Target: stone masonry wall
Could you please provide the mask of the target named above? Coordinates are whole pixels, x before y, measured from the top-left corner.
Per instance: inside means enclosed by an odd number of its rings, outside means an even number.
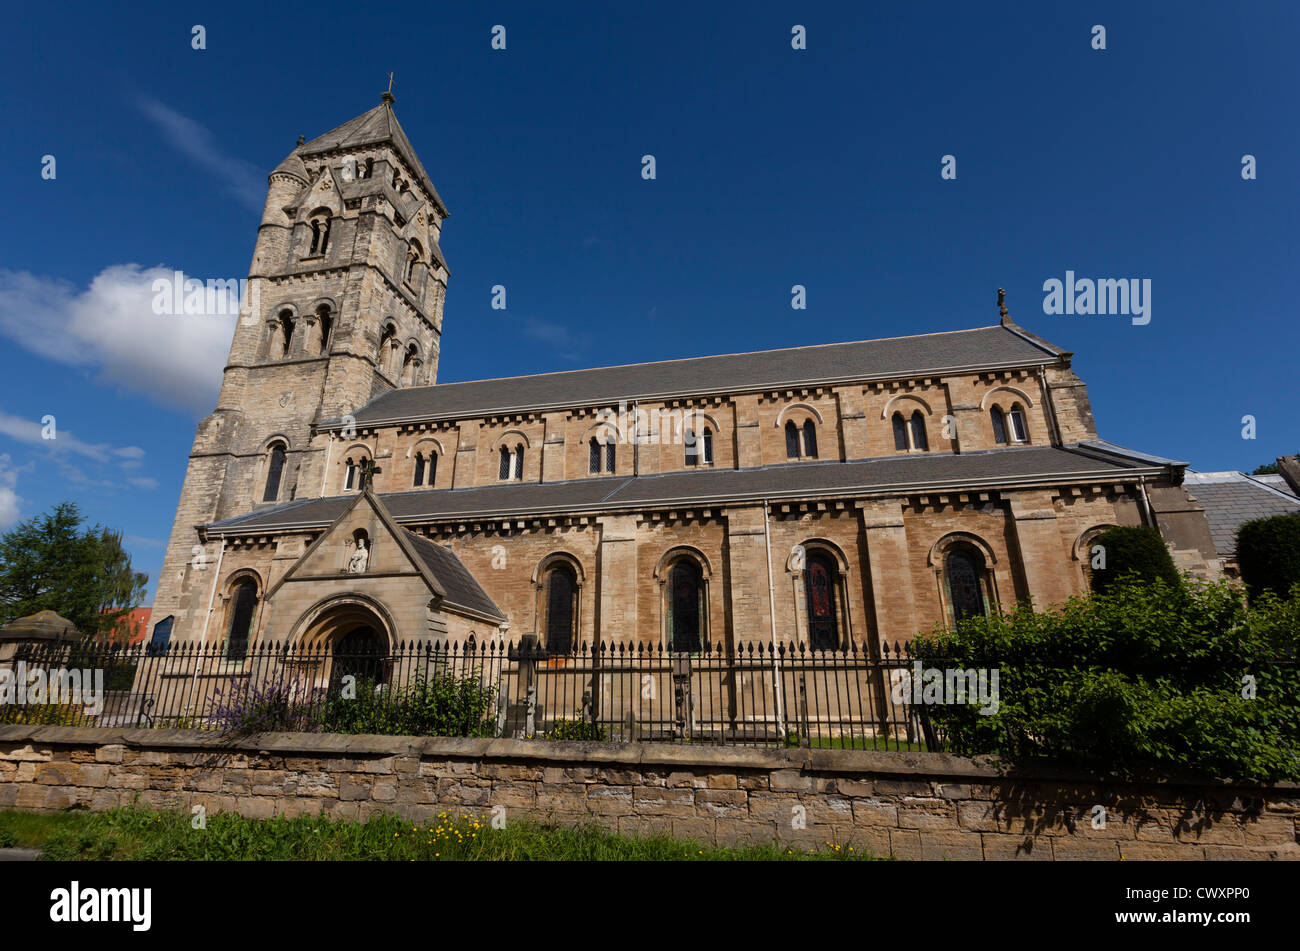
[[[484,816],[500,805],[507,821],[527,817],[559,823],[594,823],[625,834],[663,833],[722,844],[777,841],[799,849],[833,843],[904,859],[1173,860],[1300,858],[1300,785],[1255,786],[1199,782],[1129,783],[1084,776],[1000,771],[985,762],[943,755],[821,750],[704,749],[680,746],[300,734],[271,734],[234,741],[203,732],[0,726],[0,807],[45,812],[79,807],[101,810],[134,804],[161,809],[233,811],[253,818],[321,814],[354,819],[391,811],[419,821],[445,810]],[[1106,809],[1104,828],[1093,828],[1097,805]]]

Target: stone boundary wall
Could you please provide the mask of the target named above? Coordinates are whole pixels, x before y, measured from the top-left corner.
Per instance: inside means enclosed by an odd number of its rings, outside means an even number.
[[[160,809],[234,811],[253,818],[321,813],[353,819],[390,811],[418,820],[445,810],[482,815],[503,806],[507,821],[523,817],[566,823],[592,822],[624,834],[664,833],[721,844],[778,842],[805,849],[831,842],[905,859],[1300,859],[1300,784],[1258,785],[1188,781],[1135,783],[1038,771],[998,769],[984,760],[933,754],[793,749],[704,748],[663,744],[562,743],[541,741],[268,733],[235,741],[202,731],[109,729],[0,725],[0,807],[43,812],[81,807],[102,810],[134,803]],[[1106,809],[1105,828],[1092,827],[1097,804]],[[807,823],[801,830],[794,820],[801,811]]]

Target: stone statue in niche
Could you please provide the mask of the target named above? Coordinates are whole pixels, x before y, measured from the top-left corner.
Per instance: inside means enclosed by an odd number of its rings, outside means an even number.
[[[368,565],[369,553],[366,547],[366,543],[364,538],[358,538],[356,544],[356,549],[349,559],[347,570],[350,573],[363,573],[366,569]]]

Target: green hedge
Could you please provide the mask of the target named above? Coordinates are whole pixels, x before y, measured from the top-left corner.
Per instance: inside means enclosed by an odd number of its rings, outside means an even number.
[[[1127,576],[1134,575],[1146,581],[1162,579],[1171,587],[1177,587],[1181,580],[1168,549],[1158,530],[1144,526],[1124,526],[1111,528],[1100,534],[1091,544],[1086,554],[1092,564],[1091,579],[1093,591],[1100,593],[1106,593]],[[1093,561],[1092,549],[1101,545],[1102,566]]]
[[[1191,582],[1173,587],[1161,578],[1153,582],[1128,581],[1115,586],[1110,593],[1073,598],[1057,609],[1039,614],[1025,605],[1010,615],[968,619],[955,630],[935,630],[914,645],[926,667],[998,669],[999,705],[992,715],[981,715],[974,705],[934,705],[927,712],[946,734],[952,751],[963,755],[993,754],[1010,763],[1049,762],[1107,773],[1138,775],[1185,772],[1233,779],[1300,780],[1300,676],[1294,663],[1300,638],[1300,596],[1284,601],[1266,593],[1247,609],[1241,589],[1232,585]]]
[[[1240,526],[1237,536],[1237,559],[1242,578],[1251,596],[1255,597],[1268,590],[1282,598],[1296,584],[1300,584],[1300,515],[1280,515],[1246,522]]]

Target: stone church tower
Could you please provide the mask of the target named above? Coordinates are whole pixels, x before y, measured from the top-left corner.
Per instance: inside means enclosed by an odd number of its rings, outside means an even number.
[[[314,435],[318,422],[348,416],[385,391],[435,382],[448,270],[439,248],[440,228],[448,212],[393,112],[393,96],[386,92],[378,106],[325,134],[298,146],[271,174],[249,275],[248,292],[232,343],[216,409],[198,425],[155,601],[155,619],[173,615],[176,632],[189,636],[209,611],[218,546],[202,544],[196,527],[234,515],[322,494],[333,435]]]

